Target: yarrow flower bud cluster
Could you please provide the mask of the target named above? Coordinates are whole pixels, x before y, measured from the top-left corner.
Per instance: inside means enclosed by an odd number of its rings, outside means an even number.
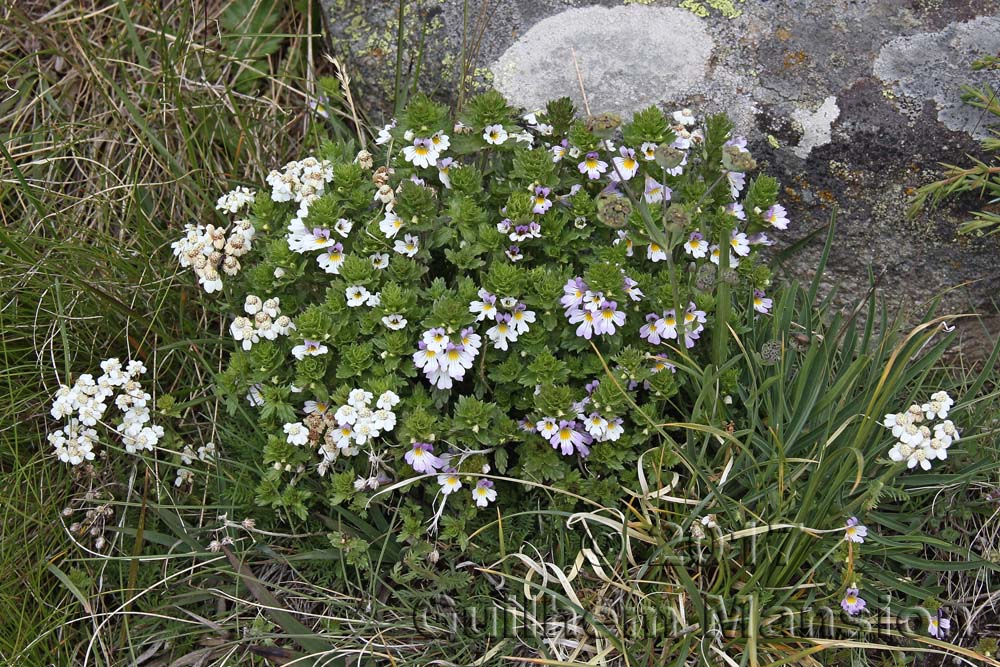
[[[48,434],[48,439],[55,449],[57,458],[74,466],[95,459],[94,447],[100,442],[98,432],[95,427],[103,423],[108,399],[117,393],[113,402],[122,414],[122,420],[115,429],[108,428],[119,435],[128,453],[134,454],[142,450],[152,451],[164,433],[161,426],[150,424],[150,411],[148,405],[152,397],[142,389],[137,378],[146,372],[145,366],[139,360],[129,360],[124,368],[118,358],[110,358],[101,362],[102,375],[95,380],[92,374],[81,374],[72,387],[62,385],[55,395],[50,412],[54,419],[66,422],[65,426]]]
[[[234,340],[241,342],[242,349],[248,350],[261,339],[275,340],[280,336],[287,336],[296,329],[295,325],[286,315],[281,315],[280,308],[280,301],[277,297],[261,300],[258,296],[250,294],[245,298],[244,311],[249,317],[242,316],[235,318],[230,327],[230,332]]]
[[[882,425],[891,431],[893,436],[898,439],[889,452],[890,459],[896,462],[905,462],[909,470],[918,466],[923,470],[931,470],[933,460],[946,460],[948,448],[960,439],[959,430],[951,420],[946,419],[955,401],[944,391],[939,391],[931,395],[929,402],[921,404],[913,404],[904,412],[885,415]],[[936,419],[943,420],[934,424],[930,422]]]
[[[173,254],[177,257],[181,267],[192,268],[205,292],[209,294],[220,291],[223,287],[222,274],[233,276],[237,275],[241,268],[240,258],[250,252],[256,232],[254,226],[247,218],[234,222],[228,231],[226,227],[212,225],[185,225],[185,236],[171,244]]]

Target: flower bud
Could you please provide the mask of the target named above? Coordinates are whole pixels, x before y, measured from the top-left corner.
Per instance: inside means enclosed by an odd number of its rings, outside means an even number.
[[[684,151],[667,144],[661,144],[656,147],[654,154],[655,161],[664,169],[673,169],[680,165],[684,159],[685,155]]]
[[[357,155],[356,161],[360,167],[364,170],[372,169],[373,165],[373,156],[369,151],[362,149]]]
[[[748,151],[742,149],[734,145],[730,145],[723,148],[722,161],[723,167],[729,171],[740,172],[745,172],[750,171],[756,168],[756,162]]]

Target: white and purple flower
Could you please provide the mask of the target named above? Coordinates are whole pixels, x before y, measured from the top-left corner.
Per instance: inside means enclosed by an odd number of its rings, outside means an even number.
[[[504,351],[508,350],[508,343],[517,341],[518,335],[517,329],[512,324],[513,316],[508,313],[498,313],[495,318],[495,325],[491,327],[486,331],[486,335],[493,343],[494,347]]]
[[[767,209],[762,216],[765,224],[780,230],[786,230],[790,221],[787,216],[787,211],[783,206],[776,204]]]
[[[486,479],[480,479],[477,483],[476,487],[471,491],[477,507],[486,507],[491,502],[495,501],[497,497],[497,493],[494,487],[493,481]]]
[[[857,518],[852,516],[847,521],[845,525],[845,540],[854,543],[864,543],[864,539],[868,533],[867,527],[859,523]]]
[[[615,170],[610,177],[612,181],[627,181],[634,177],[638,170],[639,164],[636,158],[636,151],[633,149],[622,146],[619,149],[619,156],[612,159],[615,166]]]
[[[533,203],[533,212],[540,215],[545,213],[552,207],[552,201],[548,198],[551,191],[550,188],[542,186],[537,186],[534,188]]]
[[[579,172],[587,175],[590,180],[597,180],[601,175],[607,171],[608,166],[607,162],[600,160],[600,155],[596,152],[589,152],[585,157],[578,165]]]
[[[502,145],[509,137],[508,133],[502,125],[498,124],[494,124],[486,127],[482,135],[484,140],[491,145]]]
[[[589,454],[589,446],[593,441],[593,437],[581,428],[576,420],[561,420],[555,433],[548,439],[553,448],[559,449],[563,455],[570,455],[576,452],[585,457]]]
[[[684,248],[685,252],[695,258],[705,258],[708,252],[709,244],[705,242],[703,234],[696,230],[690,234],[689,239],[684,244]]]
[[[670,200],[672,195],[672,190],[650,176],[646,175],[644,189],[644,197],[647,203],[652,204]]]
[[[303,344],[292,347],[292,353],[295,358],[302,361],[306,356],[318,356],[328,352],[328,348],[319,341],[305,339]]]
[[[445,461],[433,453],[433,445],[421,442],[414,442],[411,449],[404,454],[404,459],[413,469],[416,473],[432,474],[444,467]]]
[[[428,138],[414,138],[412,145],[405,147],[403,151],[405,160],[411,163],[415,166],[424,168],[435,166],[438,157],[438,153],[432,140]]]
[[[768,314],[773,306],[773,300],[765,296],[765,292],[756,288],[753,293],[753,309],[758,312],[764,314]]]
[[[866,608],[866,601],[859,596],[859,589],[855,588],[848,588],[841,602],[841,606],[845,612],[852,616],[859,614]]]

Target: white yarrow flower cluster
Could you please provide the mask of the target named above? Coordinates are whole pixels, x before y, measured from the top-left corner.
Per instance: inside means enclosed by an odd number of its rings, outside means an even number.
[[[50,433],[48,439],[55,449],[57,457],[64,462],[76,465],[95,459],[94,445],[98,444],[99,436],[95,427],[103,419],[108,407],[108,399],[117,393],[113,403],[122,413],[122,421],[116,426],[127,451],[132,454],[144,449],[151,452],[164,433],[162,427],[150,424],[150,411],[148,405],[152,397],[142,389],[137,378],[147,371],[141,361],[131,360],[124,368],[118,358],[110,358],[101,362],[102,375],[96,379],[89,373],[80,375],[73,387],[63,385],[56,393],[50,411],[51,417],[66,422],[65,426]]]
[[[220,197],[217,201],[216,209],[231,214],[237,214],[241,209],[250,205],[254,202],[256,196],[256,192],[245,187],[238,187],[233,190]]]
[[[253,345],[262,339],[275,340],[279,336],[286,336],[296,329],[295,324],[286,315],[281,315],[280,308],[280,301],[277,297],[261,300],[258,296],[250,294],[245,298],[244,311],[250,317],[242,316],[235,318],[230,327],[230,332],[235,341],[241,342],[243,350],[249,351]]]
[[[922,404],[913,404],[904,412],[885,415],[882,425],[892,431],[893,436],[898,440],[889,451],[890,459],[897,462],[906,462],[908,470],[918,466],[923,470],[931,470],[933,460],[947,460],[947,449],[959,439],[959,430],[951,420],[946,418],[955,401],[944,390],[931,395],[930,400]],[[929,423],[935,419],[943,420],[935,424]]]
[[[207,293],[213,293],[221,290],[223,286],[222,275],[234,276],[242,269],[239,258],[250,252],[255,234],[255,229],[247,218],[234,222],[230,228],[212,225],[185,225],[185,235],[170,245],[182,268],[191,267],[199,279],[199,283]]]
[[[307,217],[309,206],[325,192],[326,184],[333,180],[333,164],[327,160],[320,160],[310,156],[300,161],[292,161],[286,164],[282,171],[272,170],[265,179],[272,189],[271,197],[274,202],[285,202],[294,201],[300,205],[294,220],[300,222]]]

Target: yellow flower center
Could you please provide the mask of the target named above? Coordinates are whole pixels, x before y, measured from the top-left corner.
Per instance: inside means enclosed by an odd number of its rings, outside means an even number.
[[[597,166],[597,161],[596,159],[588,158],[585,163],[588,169],[595,169]]]

